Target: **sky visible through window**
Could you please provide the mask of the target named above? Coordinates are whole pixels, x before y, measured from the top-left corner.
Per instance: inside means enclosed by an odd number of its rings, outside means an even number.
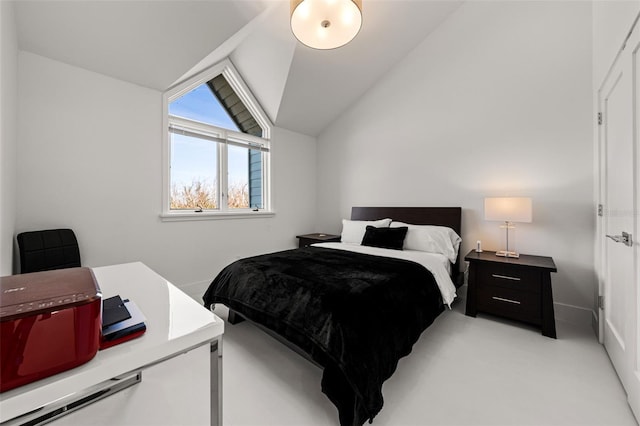
[[[217,159],[216,143],[207,141],[199,140],[181,135],[171,134],[172,149],[171,166],[171,178],[172,184],[180,185],[190,185],[195,179],[204,183],[211,184],[216,181]],[[169,104],[169,114],[236,131],[240,131],[233,121],[205,83]],[[228,150],[228,180],[231,186],[235,183],[244,184],[248,182],[248,170],[247,149],[229,145]]]

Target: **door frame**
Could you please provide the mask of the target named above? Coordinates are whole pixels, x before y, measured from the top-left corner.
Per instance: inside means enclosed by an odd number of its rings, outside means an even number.
[[[604,345],[605,321],[605,314],[600,298],[606,294],[606,273],[607,261],[605,216],[601,208],[604,204],[607,182],[606,171],[607,157],[606,159],[605,128],[602,118],[604,100],[603,93],[619,61],[629,54],[633,57],[640,57],[640,30],[637,25],[640,18],[640,13],[638,13],[622,45],[602,81],[597,91],[597,143],[595,151],[597,164],[596,186],[598,213],[596,223],[596,236],[595,247],[596,261],[595,265],[598,282],[598,298],[596,302],[598,330],[598,341]],[[636,345],[631,351],[632,362],[630,374],[633,378],[629,388],[625,388],[628,398],[628,402],[637,419],[640,419],[640,290],[639,286],[640,274],[640,251],[639,247],[640,235],[640,180],[640,121],[637,117],[640,110],[640,61],[632,62],[631,90],[633,99],[632,115],[633,172],[633,186],[635,190],[633,194],[633,222],[631,231],[634,238],[633,251],[635,295],[635,312],[629,313],[635,322],[631,341]],[[634,50],[630,53],[624,51],[630,40]]]

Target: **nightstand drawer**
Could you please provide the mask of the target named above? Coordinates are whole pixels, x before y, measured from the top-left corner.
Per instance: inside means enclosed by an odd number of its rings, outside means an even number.
[[[500,287],[521,291],[540,293],[540,273],[530,268],[522,267],[517,265],[499,264],[480,264],[478,271],[478,278],[484,285]]]
[[[541,322],[541,298],[539,293],[524,292],[506,287],[502,286],[485,285],[478,288],[477,299],[477,310],[485,312],[531,323],[539,325]]]

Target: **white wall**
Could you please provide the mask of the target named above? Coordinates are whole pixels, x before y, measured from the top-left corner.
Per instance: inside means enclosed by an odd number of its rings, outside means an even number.
[[[559,271],[553,275],[554,299],[560,308],[571,305],[586,309],[577,311],[582,320],[589,320],[595,282],[593,262],[594,214],[592,203],[593,180],[591,75],[591,4],[587,2],[492,1],[488,2],[467,2],[389,73],[352,108],[318,137],[318,231],[340,232],[340,218],[349,216],[350,208],[357,205],[459,206],[463,208],[463,256],[480,238],[485,249],[501,249],[503,232],[497,223],[483,221],[483,199],[487,196],[530,196],[533,200],[533,223],[517,225],[516,248],[523,253],[553,256]]]
[[[17,76],[18,62],[18,55],[17,40],[13,2],[0,1],[0,142],[0,276],[11,275],[12,271],[13,247],[16,212],[16,169],[17,123],[17,92],[18,80]]]
[[[25,52],[19,52],[19,87],[18,206],[17,231],[65,226],[73,228],[79,240],[83,265],[96,266],[140,260],[191,294],[198,294],[220,269],[236,258],[296,246],[295,234],[312,232],[315,222],[315,139],[279,129],[273,131],[272,175],[274,202],[277,213],[274,218],[175,222],[160,222],[162,183],[161,93]]]

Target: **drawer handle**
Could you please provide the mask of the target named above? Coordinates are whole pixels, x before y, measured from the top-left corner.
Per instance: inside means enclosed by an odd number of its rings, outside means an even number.
[[[518,277],[514,277],[502,275],[497,274],[493,274],[491,275],[495,278],[507,279],[508,280],[519,281],[522,279]]]
[[[110,396],[127,388],[142,382],[142,371],[135,371],[128,374],[112,378],[86,389],[70,394],[27,413],[2,422],[2,426],[25,425],[42,425],[51,422],[97,401]]]
[[[492,295],[492,299],[499,301],[506,302],[519,305],[522,303],[519,301],[504,298],[493,296]]]

